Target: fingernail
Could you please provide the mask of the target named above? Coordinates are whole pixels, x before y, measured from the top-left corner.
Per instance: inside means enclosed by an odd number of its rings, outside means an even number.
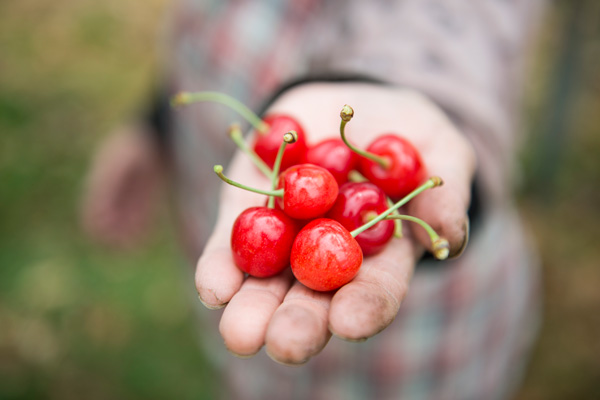
[[[198,298],[205,308],[212,310],[218,310],[224,307],[225,307],[226,304],[213,305],[211,304],[206,303],[202,298],[200,294],[199,293]]]
[[[257,352],[250,354],[240,354],[233,351],[226,346],[225,347],[229,353],[237,358],[242,359],[249,359],[253,357],[257,354]]]
[[[465,233],[463,241],[460,246],[456,249],[452,249],[448,259],[453,259],[457,258],[463,253],[467,246],[469,241],[470,231],[470,224],[469,219],[470,218],[466,217],[463,225],[463,229]]]
[[[358,343],[364,342],[369,338],[367,337],[352,338],[343,336],[335,332],[329,327],[331,334],[337,338],[347,342]]]
[[[265,352],[268,357],[273,361],[281,365],[291,367],[299,367],[307,363],[309,359],[309,358],[304,359],[299,361],[284,361],[279,359],[270,353],[267,348],[265,348]]]

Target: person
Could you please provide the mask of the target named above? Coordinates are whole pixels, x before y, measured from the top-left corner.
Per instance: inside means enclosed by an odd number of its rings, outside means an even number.
[[[201,339],[228,383],[226,398],[255,399],[501,399],[510,397],[517,386],[537,329],[539,297],[537,259],[517,213],[512,194],[515,178],[519,102],[527,49],[543,8],[540,1],[459,0],[349,1],[209,1],[183,0],[175,4],[166,45],[167,55],[156,102],[147,118],[111,138],[101,150],[91,171],[84,210],[85,227],[98,239],[129,246],[146,228],[156,194],[163,187],[173,194],[183,242],[192,263],[197,263],[194,283],[205,308],[198,313],[211,333]],[[235,151],[226,133],[229,125],[240,117],[220,105],[204,103],[171,110],[168,98],[180,91],[211,90],[226,93],[259,110],[292,114],[306,129],[309,145],[339,134],[339,110],[347,103],[357,112],[346,132],[359,148],[383,132],[395,132],[408,138],[420,150],[430,175],[440,175],[446,184],[419,196],[407,205],[407,212],[422,218],[450,241],[451,261],[437,262],[426,256],[429,244],[422,231],[404,224],[405,238],[395,239],[381,254],[366,258],[355,280],[334,293],[317,293],[296,282],[289,271],[268,279],[247,277],[233,265],[228,242],[233,220],[244,208],[265,202],[260,196],[221,184],[211,167],[231,159],[227,175],[250,186],[265,186],[265,180],[244,155]]]

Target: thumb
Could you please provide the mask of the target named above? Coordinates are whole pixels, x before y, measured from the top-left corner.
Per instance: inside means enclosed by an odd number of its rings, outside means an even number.
[[[448,126],[446,134],[436,135],[433,141],[422,155],[427,166],[429,175],[441,177],[444,182],[442,186],[423,192],[406,206],[409,213],[425,221],[442,237],[448,240],[450,248],[449,257],[459,256],[466,246],[469,234],[469,221],[467,213],[471,200],[471,190],[473,177],[476,166],[475,154],[470,142],[452,126]],[[416,226],[411,226],[414,236],[425,248],[431,251],[432,247],[431,239],[424,229]]]

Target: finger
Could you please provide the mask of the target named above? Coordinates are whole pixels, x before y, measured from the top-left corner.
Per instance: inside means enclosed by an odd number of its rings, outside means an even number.
[[[382,253],[365,259],[357,276],[349,283],[338,290],[332,300],[329,318],[329,328],[333,334],[346,340],[359,341],[369,338],[382,330],[392,322],[398,311],[401,303],[407,292],[416,257],[416,250],[409,238],[393,240]]]
[[[240,288],[244,279],[244,274],[234,263],[231,252],[230,243],[231,230],[235,219],[244,209],[265,203],[264,196],[242,191],[242,190],[229,185],[223,184],[219,204],[220,208],[216,226],[197,264],[195,279],[196,287],[201,301],[206,307],[214,309],[223,307],[234,295]],[[227,172],[230,177],[241,182],[247,183],[251,186],[259,187],[265,184],[265,178],[260,175],[243,154],[239,153],[234,158]]]
[[[235,266],[231,251],[226,241],[224,245],[213,245],[210,249],[205,251],[198,262],[195,275],[195,282],[200,301],[209,309],[219,309],[226,305],[242,285],[244,278],[243,272]],[[220,241],[221,234],[212,238],[213,241]]]
[[[450,247],[450,257],[455,257],[463,250],[468,240],[469,223],[467,215],[467,211],[471,200],[471,187],[476,164],[474,150],[466,138],[450,125],[445,124],[443,135],[431,136],[435,138],[423,149],[422,155],[428,171],[429,176],[439,176],[444,181],[443,185],[422,193],[410,202],[407,206],[408,213],[424,220],[441,236],[448,240]],[[427,249],[432,250],[431,239],[424,229],[411,223],[410,227],[416,239]],[[431,129],[436,129],[434,124]]]
[[[219,329],[228,350],[239,356],[250,356],[258,352],[264,344],[267,327],[275,310],[279,307],[294,278],[289,269],[272,278],[257,278],[249,277],[243,284],[240,289],[233,297],[225,309],[221,318]]]
[[[319,353],[326,345],[331,335],[328,329],[328,314],[332,293],[315,292],[296,281],[286,296],[282,304],[276,311],[269,325],[266,336],[266,352],[274,360],[280,363],[290,365],[297,365],[305,363],[313,356]]]

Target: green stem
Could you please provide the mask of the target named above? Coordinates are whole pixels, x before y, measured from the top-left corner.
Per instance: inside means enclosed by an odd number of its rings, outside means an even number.
[[[400,219],[394,219],[394,237],[398,238],[402,238],[403,237],[402,228],[402,220]],[[391,198],[387,197],[388,204],[393,207],[393,202]],[[395,216],[400,215],[396,209],[390,216]]]
[[[354,152],[363,157],[375,162],[385,169],[389,167],[389,162],[384,158],[374,154],[358,148],[348,141],[345,134],[345,127],[347,123],[353,118],[354,112],[352,108],[348,105],[344,105],[340,113],[341,120],[340,129],[340,133],[342,141]]]
[[[404,215],[398,214],[396,215],[390,215],[384,219],[387,220],[405,220],[410,221],[416,223],[425,229],[431,239],[432,243],[440,237],[431,226],[421,219],[410,215]]]
[[[353,169],[353,170],[350,171],[348,175],[348,180],[351,182],[367,182],[368,180],[367,178],[358,171]]]
[[[269,129],[269,125],[262,120],[262,119],[246,106],[235,98],[220,92],[202,91],[200,92],[180,92],[173,97],[171,101],[172,106],[185,105],[200,102],[213,102],[225,105],[237,112],[253,126],[257,130],[262,133],[267,133]]]
[[[356,229],[350,232],[353,237],[357,236],[361,233],[370,228],[407,203],[422,192],[428,189],[438,186],[442,185],[442,180],[438,177],[430,177],[427,181],[400,200],[387,210],[380,214],[375,218],[367,223]]]
[[[267,178],[271,179],[273,173],[270,168],[246,142],[243,138],[242,133],[240,128],[238,124],[233,124],[230,128],[229,135],[232,140],[237,146],[241,150],[250,158],[253,163]]]
[[[407,215],[391,215],[385,218],[387,220],[405,220],[410,221],[416,223],[426,230],[429,236],[432,244],[432,252],[437,259],[442,260],[446,259],[449,254],[449,245],[448,241],[444,238],[440,237],[431,226],[424,221],[419,218],[413,216]]]
[[[287,144],[293,143],[297,141],[297,133],[293,130],[288,132],[283,135],[283,139],[275,159],[273,169],[271,176],[271,190],[274,191],[276,190],[277,182],[284,152]],[[274,208],[274,202],[275,200],[273,195],[269,196],[267,207]]]
[[[214,172],[225,182],[233,186],[252,192],[269,196],[283,197],[283,189],[268,191],[249,187],[240,183],[234,181],[226,177],[223,173],[223,167],[220,165],[215,165],[213,168]]]

